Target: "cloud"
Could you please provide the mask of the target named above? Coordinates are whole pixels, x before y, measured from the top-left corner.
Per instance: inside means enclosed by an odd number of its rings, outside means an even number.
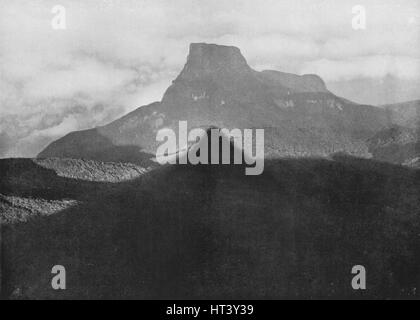
[[[391,75],[402,80],[415,80],[419,78],[420,70],[420,58],[418,59],[402,56],[379,56],[371,55],[373,56],[351,58],[346,60],[333,60],[323,59],[309,62],[304,64],[302,68],[302,73],[316,73],[328,81],[349,80],[360,78],[383,78]]]
[[[0,1],[0,133],[0,156],[33,156],[46,144],[71,130],[78,130],[104,124],[133,109],[160,99],[165,90],[184,66],[189,42],[209,42],[239,46],[250,64],[257,69],[275,69],[298,73],[318,73],[329,81],[356,80],[360,77],[380,78],[389,75],[402,80],[420,80],[420,3],[416,0],[360,0],[357,4],[365,5],[367,12],[367,30],[356,31],[351,28],[353,2],[344,0],[229,0],[200,1],[196,0],[88,0],[38,0]],[[50,23],[54,15],[50,10],[59,3],[66,9],[67,30],[53,30]]]

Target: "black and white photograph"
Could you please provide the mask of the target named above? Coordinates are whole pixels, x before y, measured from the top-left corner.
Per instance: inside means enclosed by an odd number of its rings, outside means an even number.
[[[42,0],[0,0],[0,300],[127,300],[163,302],[155,317],[188,319],[221,316],[251,317],[257,314],[257,301],[301,300],[420,300],[420,2],[416,0]]]

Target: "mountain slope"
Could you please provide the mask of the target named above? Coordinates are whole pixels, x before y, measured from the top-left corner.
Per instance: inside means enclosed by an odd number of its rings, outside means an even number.
[[[177,132],[178,121],[187,120],[189,128],[215,126],[221,128],[258,128],[265,129],[267,142],[266,148],[267,154],[285,156],[325,156],[334,152],[343,151],[351,154],[368,157],[366,140],[389,123],[386,110],[370,106],[361,106],[335,96],[328,91],[323,81],[315,75],[306,75],[300,76],[274,71],[266,71],[258,72],[251,69],[238,48],[199,43],[190,45],[190,50],[185,67],[165,93],[161,101],[140,108],[106,126],[82,132],[74,132],[51,144],[39,154],[39,158],[58,157],[84,158],[107,161],[116,161],[109,156],[118,153],[121,161],[141,162],[148,159],[145,154],[155,155],[157,146],[156,133],[163,128],[170,128]]]
[[[375,159],[392,163],[405,165],[416,168],[420,168],[420,100],[382,106],[387,113],[392,125],[384,128],[367,140],[369,151]]]
[[[375,159],[389,162],[397,164],[402,164],[414,167],[418,167],[418,160],[420,157],[420,139],[418,130],[410,128],[397,126],[393,126],[391,127],[380,131],[368,140],[369,146],[369,150]]]
[[[420,100],[413,101],[401,103],[382,106],[384,108],[389,112],[391,119],[392,117],[392,122],[399,126],[411,128],[418,129],[420,128]]]

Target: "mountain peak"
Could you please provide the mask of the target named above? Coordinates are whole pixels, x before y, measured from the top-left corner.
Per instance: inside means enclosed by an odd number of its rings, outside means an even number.
[[[224,54],[237,55],[242,56],[242,55],[239,48],[234,46],[229,46],[216,44],[202,43],[190,43],[189,53],[191,56],[207,54]]]
[[[227,46],[214,44],[200,43],[191,43],[188,58],[185,66],[178,79],[190,80],[207,75],[234,73],[236,74],[241,73],[247,73],[251,71],[251,69],[248,65],[239,48],[232,46]]]
[[[272,84],[276,84],[290,89],[296,92],[328,92],[326,85],[322,78],[317,75],[313,74],[298,75],[294,74],[288,73],[272,70],[265,70],[259,73],[260,78],[264,81],[267,81]]]

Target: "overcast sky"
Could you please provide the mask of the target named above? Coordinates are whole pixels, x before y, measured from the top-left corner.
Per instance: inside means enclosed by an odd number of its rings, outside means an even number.
[[[208,42],[238,46],[254,70],[273,69],[301,74],[315,73],[323,77],[333,92],[360,103],[380,104],[420,98],[420,1],[416,0],[300,0],[196,0],[76,1],[53,0],[32,1],[0,0],[0,157],[34,156],[49,142],[71,131],[104,124],[138,107],[161,99],[165,90],[183,67],[190,42]],[[352,7],[362,4],[366,9],[366,29],[357,31],[352,28]],[[53,30],[51,23],[55,15],[51,10],[56,5],[64,6],[66,15],[66,30]]]

